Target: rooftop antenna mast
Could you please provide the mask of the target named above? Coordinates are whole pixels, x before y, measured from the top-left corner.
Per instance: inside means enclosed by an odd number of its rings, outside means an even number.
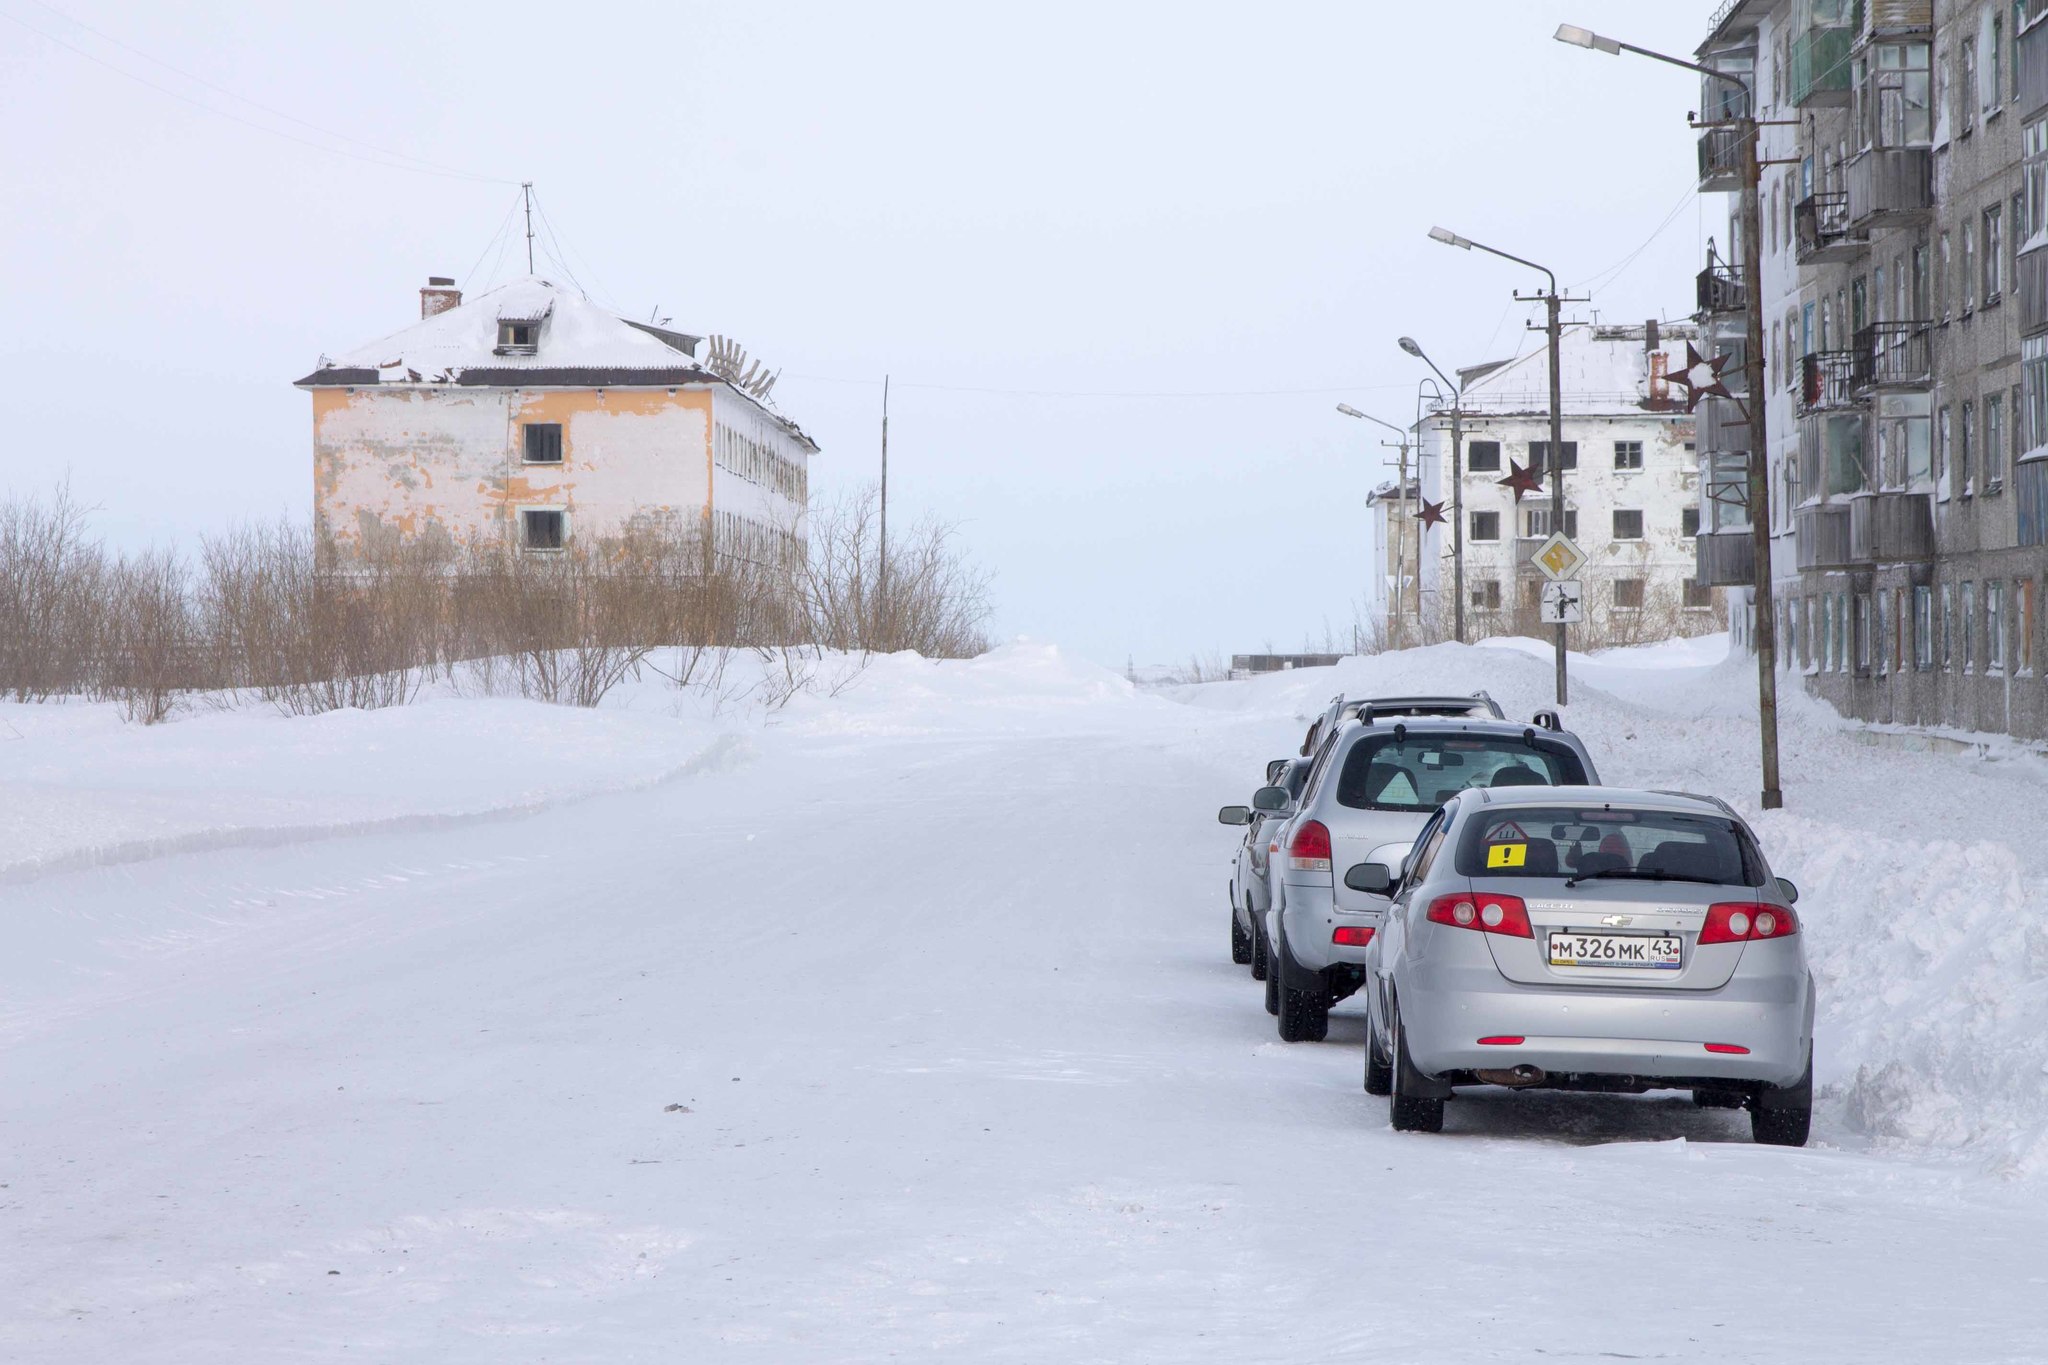
[[[522,188],[525,212],[525,233],[529,276],[534,272],[534,260],[533,255],[534,235],[532,223],[532,182],[522,182]]]

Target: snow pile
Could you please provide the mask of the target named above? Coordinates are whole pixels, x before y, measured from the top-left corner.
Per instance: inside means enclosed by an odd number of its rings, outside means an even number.
[[[112,704],[0,705],[0,881],[212,847],[273,844],[402,825],[524,812],[601,793],[638,788],[738,758],[744,745],[708,723],[621,709],[589,711],[519,700],[440,698],[405,707],[288,718],[266,708],[201,714],[152,728],[125,724]]]
[[[910,652],[874,657],[856,672],[838,664],[820,674],[827,685],[810,688],[790,705],[788,722],[808,732],[871,735],[953,735],[965,730],[1013,732],[1054,728],[1116,729],[1147,722],[1185,731],[1185,711],[1169,702],[1141,694],[1124,676],[1066,653],[1051,644],[1022,638],[970,660],[931,660]]]
[[[2009,746],[1992,746],[2000,761],[1872,746],[1870,734],[1780,677],[1781,759],[1786,810],[1758,809],[1754,662],[1725,653],[1725,636],[1573,658],[1567,724],[1585,740],[1606,782],[1681,789],[1722,796],[1753,822],[1776,871],[1800,885],[1799,908],[1819,991],[1816,1069],[1824,1139],[1951,1151],[2005,1172],[2040,1174],[2048,1160],[2048,976],[2048,853],[2037,815],[2048,792],[2048,765]],[[1476,646],[1441,645],[1242,681],[1182,688],[1175,695],[1195,706],[1304,724],[1337,694],[1489,691],[1513,719],[1554,703],[1551,648],[1539,641],[1507,640]],[[1299,728],[1275,729],[1298,742]]]

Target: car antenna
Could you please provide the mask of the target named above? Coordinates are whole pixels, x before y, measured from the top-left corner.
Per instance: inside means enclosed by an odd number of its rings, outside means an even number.
[[[1532,748],[1536,747],[1536,737],[1534,727],[1524,729],[1523,736],[1524,743]]]
[[[1397,723],[1393,730],[1395,744],[1399,745],[1405,743],[1406,729],[1405,723]]]

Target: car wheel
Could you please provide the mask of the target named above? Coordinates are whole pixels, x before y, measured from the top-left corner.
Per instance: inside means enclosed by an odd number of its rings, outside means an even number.
[[[1271,978],[1277,980],[1278,1008],[1277,1012],[1279,1037],[1286,1042],[1321,1041],[1327,1037],[1329,1000],[1320,975],[1302,970],[1292,959],[1283,939],[1277,946],[1269,971]]]
[[[1397,1001],[1390,1011],[1393,1058],[1391,1068],[1389,1104],[1390,1126],[1397,1131],[1439,1133],[1443,1127],[1444,1103],[1442,1098],[1421,1094],[1424,1078],[1410,1061]]]
[[[1368,1002],[1366,1025],[1365,1061],[1363,1086],[1366,1094],[1385,1097],[1391,1093],[1392,1077],[1391,1064],[1385,1060],[1377,1030],[1373,1022],[1371,1010]]]
[[[1806,1068],[1800,1080],[1787,1087],[1766,1087],[1751,1103],[1752,1140],[1760,1144],[1804,1147],[1809,1137],[1812,1102],[1812,1064],[1810,1048]]]

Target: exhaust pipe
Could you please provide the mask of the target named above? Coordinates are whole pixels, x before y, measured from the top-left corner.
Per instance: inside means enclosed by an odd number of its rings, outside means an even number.
[[[1481,1082],[1510,1088],[1525,1088],[1541,1084],[1547,1080],[1547,1073],[1541,1068],[1526,1063],[1510,1069],[1482,1069],[1475,1071],[1475,1075]]]

